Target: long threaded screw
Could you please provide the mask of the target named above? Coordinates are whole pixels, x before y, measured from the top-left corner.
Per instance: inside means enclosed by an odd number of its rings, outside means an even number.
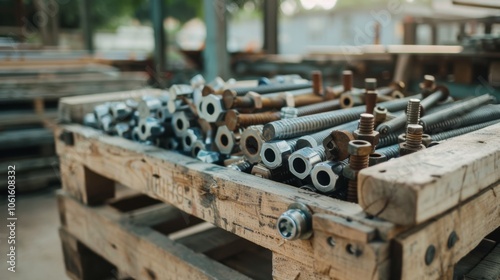
[[[407,106],[407,125],[412,124],[418,124],[420,119],[420,100],[418,99],[410,99]]]
[[[233,131],[240,127],[246,127],[248,126],[267,123],[281,119],[281,114],[278,112],[267,113],[245,114],[240,114],[235,110],[231,110],[226,113],[225,121],[226,125],[229,129]]]
[[[428,123],[425,128],[425,131],[431,134],[438,133],[442,131],[458,128],[470,125],[486,122],[498,119],[500,119],[500,105],[494,105],[490,104],[490,105],[483,106],[471,112],[467,113],[462,116],[457,117],[449,119],[445,121],[430,125]]]
[[[358,129],[360,134],[372,134],[374,130],[374,116],[371,114],[364,113],[360,115],[359,127]]]
[[[269,123],[265,125],[263,130],[264,138],[268,141],[278,139],[287,139],[303,135],[320,131],[328,128],[355,120],[359,118],[359,114],[363,113],[366,110],[364,106],[353,107],[353,108],[301,117],[290,119],[286,119]],[[409,99],[412,98],[420,98],[421,94],[407,98],[399,99],[379,104],[391,111],[396,111],[403,110],[406,106]]]
[[[419,123],[423,126],[426,131],[428,130],[428,126],[441,122],[448,120],[448,119],[462,115],[471,111],[486,104],[493,103],[496,101],[495,97],[487,94],[469,100],[466,102],[461,103],[436,113],[422,117]]]

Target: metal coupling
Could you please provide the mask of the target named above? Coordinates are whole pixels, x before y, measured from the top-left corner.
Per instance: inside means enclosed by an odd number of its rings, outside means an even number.
[[[344,169],[348,165],[343,161],[325,161],[315,165],[311,172],[311,176],[312,182],[315,188],[320,192],[325,194],[329,194],[335,192],[338,188],[339,179],[342,174]]]
[[[306,205],[299,203],[294,203],[289,206],[287,211],[286,211],[278,218],[276,227],[280,236],[287,240],[308,239],[312,236],[312,213]]]

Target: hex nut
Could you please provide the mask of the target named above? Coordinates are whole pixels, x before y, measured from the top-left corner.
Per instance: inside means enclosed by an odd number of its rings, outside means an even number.
[[[374,130],[371,134],[361,134],[360,135],[359,130],[355,130],[353,134],[355,139],[359,140],[363,140],[369,142],[372,146],[373,151],[379,142],[380,136],[379,132]]]
[[[331,161],[327,162],[323,162],[316,164],[313,168],[311,172],[311,178],[314,186],[319,192],[324,193],[330,193],[336,190],[336,185],[339,178],[339,175],[334,172],[334,167],[336,167],[336,163]]]
[[[164,132],[164,128],[158,120],[154,118],[150,117],[146,118],[139,121],[138,127],[139,139],[142,141],[147,141],[159,136]]]
[[[236,136],[235,135],[232,131],[230,131],[226,125],[225,125],[218,127],[215,138],[215,143],[220,153],[224,154],[229,155],[235,152],[239,149],[239,147]]]
[[[431,135],[427,134],[422,134],[422,144],[426,147],[428,147],[433,141]]]
[[[147,118],[155,115],[157,110],[159,110],[162,106],[162,104],[161,100],[155,97],[147,97],[149,98],[145,98],[139,102],[138,108],[137,110],[139,113],[140,118]]]
[[[182,137],[184,133],[190,126],[190,121],[185,111],[181,111],[179,112],[175,112],[172,117],[171,122],[173,128],[174,134],[178,137]]]
[[[307,147],[298,150],[291,154],[291,155],[288,159],[288,163],[291,173],[298,178],[302,180],[308,177],[310,173],[314,166],[322,161],[322,159],[318,152],[313,149],[309,147]]]
[[[250,98],[253,102],[255,110],[256,109],[262,109],[263,106],[262,99],[261,95],[255,92],[251,91],[244,96],[248,98]]]
[[[116,102],[111,104],[110,109],[111,115],[113,116],[114,120],[123,120],[129,116],[132,112],[131,108],[130,108],[123,102]]]
[[[348,147],[348,151],[350,155],[361,156],[367,156],[371,154],[372,150],[372,145],[368,142],[364,140],[352,140],[351,142],[350,140]]]
[[[264,140],[262,133],[262,125],[255,126],[250,126],[245,129],[242,133],[240,141],[240,149],[248,161],[253,164],[257,163],[261,161],[260,154]]]
[[[195,142],[202,139],[201,131],[197,128],[188,128],[184,133],[182,137],[183,149],[184,152],[190,152],[192,149]]]
[[[371,153],[369,159],[369,166],[373,166],[387,161],[387,156],[379,153]]]
[[[203,97],[203,99],[201,103],[202,110],[201,117],[202,117],[209,122],[214,123],[222,120],[224,115],[225,109],[225,107],[223,103],[222,97],[217,95],[212,94],[208,94],[210,95]]]
[[[412,153],[417,152],[426,148],[423,144],[421,144],[419,149],[415,150],[416,149],[409,149],[405,142],[399,144],[399,152],[401,156],[407,155]]]
[[[277,168],[283,164],[283,159],[292,154],[292,149],[288,143],[284,140],[278,140],[280,141],[269,142],[263,143],[260,155],[262,162],[265,166],[271,169]]]

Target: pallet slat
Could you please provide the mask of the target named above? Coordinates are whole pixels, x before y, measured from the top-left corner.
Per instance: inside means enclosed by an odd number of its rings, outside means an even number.
[[[494,183],[500,180],[500,142],[497,137],[500,133],[500,123],[456,138],[451,141],[438,146],[369,168],[362,170],[359,174],[358,184],[359,202],[365,211],[376,216],[401,225],[412,225],[421,223],[450,209]]]
[[[110,262],[118,267],[125,273],[136,279],[178,279],[180,274],[185,279],[251,279],[201,254],[197,254],[185,247],[171,240],[165,236],[147,227],[138,227],[124,221],[120,222],[117,214],[105,206],[89,208],[66,196],[58,194],[58,202],[63,216],[62,223],[66,230],[89,248],[103,257]]]

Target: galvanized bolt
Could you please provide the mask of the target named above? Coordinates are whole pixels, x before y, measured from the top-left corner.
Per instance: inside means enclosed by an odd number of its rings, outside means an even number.
[[[282,214],[278,219],[277,224],[277,228],[278,232],[283,238],[287,240],[308,239],[312,236],[312,214],[308,207],[299,203],[295,203],[290,205],[287,211]]]
[[[418,99],[410,99],[408,103],[406,115],[407,117],[407,125],[414,124],[418,124],[420,119],[420,100]]]

